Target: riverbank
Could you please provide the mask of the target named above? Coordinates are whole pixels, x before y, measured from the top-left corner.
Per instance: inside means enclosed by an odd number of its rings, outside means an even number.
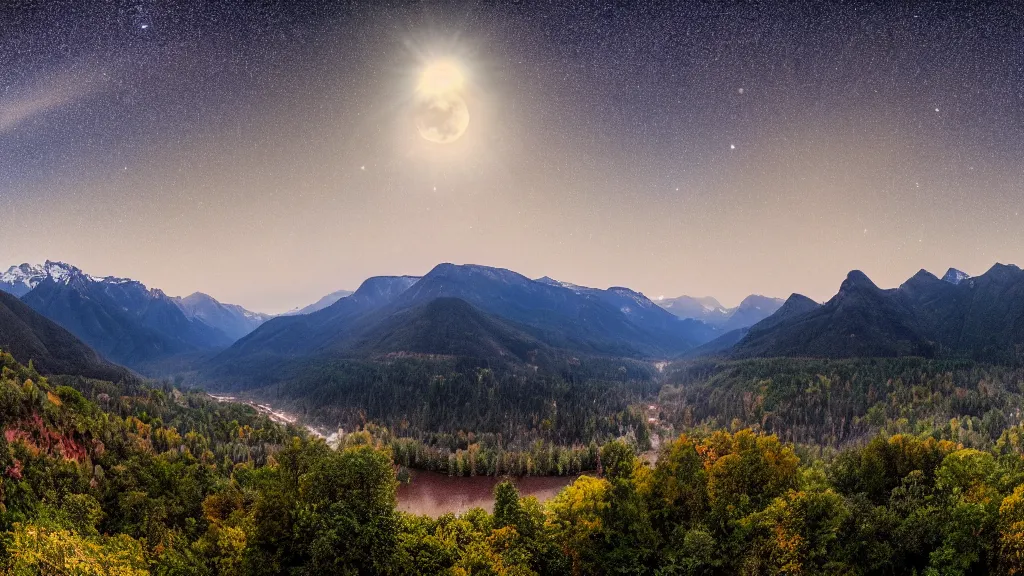
[[[298,417],[287,412],[276,410],[268,404],[262,403],[258,403],[252,400],[228,395],[219,395],[207,393],[208,396],[219,402],[230,402],[244,404],[249,406],[266,415],[274,422],[281,424],[298,426],[306,430],[311,434],[319,438],[326,440],[328,444],[333,445],[337,443],[338,437],[338,432],[315,427],[311,426],[300,421]]]

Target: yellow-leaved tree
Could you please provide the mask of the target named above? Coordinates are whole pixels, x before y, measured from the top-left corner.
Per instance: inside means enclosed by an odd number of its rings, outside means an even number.
[[[142,545],[136,540],[126,535],[86,537],[67,529],[33,522],[29,523],[15,523],[8,537],[7,549],[9,556],[3,565],[3,573],[12,576],[37,576],[43,574],[53,574],[81,576],[145,576],[149,575]]]

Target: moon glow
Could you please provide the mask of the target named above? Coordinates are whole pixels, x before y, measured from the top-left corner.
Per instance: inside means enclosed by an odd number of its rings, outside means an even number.
[[[428,66],[421,75],[416,91],[414,110],[415,125],[421,137],[428,141],[440,144],[448,144],[456,141],[467,131],[470,119],[469,109],[462,95],[464,80],[462,73],[456,65],[450,62],[442,61]]]

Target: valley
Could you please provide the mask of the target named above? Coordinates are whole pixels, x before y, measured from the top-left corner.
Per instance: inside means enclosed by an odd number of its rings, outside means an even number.
[[[895,289],[880,290],[863,273],[852,270],[834,297],[822,305],[796,293],[784,301],[751,296],[744,305],[721,314],[753,323],[733,330],[686,316],[683,311],[708,300],[677,298],[661,306],[628,288],[593,289],[548,278],[533,280],[508,270],[483,266],[440,264],[424,276],[370,277],[356,291],[331,293],[308,310],[270,318],[199,295],[177,300],[129,279],[91,276],[66,263],[13,266],[2,278],[21,315],[37,312],[57,322],[116,362],[122,349],[157,353],[129,366],[180,386],[206,390],[220,398],[240,398],[286,425],[301,421],[316,435],[335,438],[337,429],[352,431],[375,426],[388,444],[402,440],[416,447],[402,466],[469,476],[460,455],[474,447],[486,454],[482,475],[559,475],[593,469],[598,446],[619,439],[629,440],[642,452],[658,441],[695,427],[723,427],[737,421],[800,443],[840,448],[894,427],[900,413],[880,405],[909,381],[934,379],[947,372],[964,383],[931,394],[972,388],[971,378],[1004,380],[1022,359],[1024,335],[1015,320],[1024,314],[1024,271],[1004,264],[973,278],[951,268],[941,279],[923,270]],[[835,400],[824,398],[826,414],[781,416],[810,399],[783,396],[781,378],[789,391],[818,390],[821,379],[842,381],[841,390],[871,385]],[[968,415],[980,418],[988,411],[1012,409],[1001,395],[996,403],[984,398]],[[194,340],[185,348],[156,343],[155,337],[184,343],[185,335],[218,332],[220,340]],[[958,416],[956,406],[917,413],[938,427],[942,418]],[[0,345],[24,355],[30,332],[7,337]],[[59,293],[62,302],[90,302],[86,308],[48,305]],[[93,322],[99,306],[118,322]],[[556,466],[544,450],[558,450],[567,461]],[[114,364],[90,373],[116,375]],[[742,378],[770,384],[758,391]],[[743,395],[745,405],[738,411],[732,394]],[[644,407],[653,402],[661,407],[653,417]],[[46,357],[27,355],[48,369]],[[1011,384],[1004,398],[1017,398]]]
[[[377,573],[424,570],[423,546],[446,550],[442,566],[466,563],[481,549],[539,573],[613,573],[637,561],[665,567],[692,552],[685,538],[706,542],[705,560],[735,571],[778,553],[780,526],[805,539],[832,532],[831,561],[854,567],[862,559],[837,545],[885,546],[864,574],[882,574],[891,563],[923,570],[960,551],[958,514],[973,509],[983,557],[966,556],[966,562],[1000,565],[1006,561],[1004,524],[1015,509],[1024,459],[1024,333],[1024,271],[1000,264],[980,277],[919,273],[896,289],[881,289],[853,270],[831,300],[821,304],[796,294],[754,324],[730,331],[670,313],[626,287],[597,290],[480,266],[441,265],[425,276],[376,277],[317,311],[267,319],[233,343],[193,341],[187,349],[152,345],[154,334],[202,334],[219,315],[185,311],[170,298],[126,280],[95,280],[69,266],[49,264],[50,274],[20,298],[0,293],[0,348],[19,354],[2,356],[1,526],[15,538],[13,552],[70,541],[89,561],[218,571],[203,558],[237,561],[249,573],[281,573],[288,566],[321,566],[322,537],[384,539],[341,557],[336,545],[326,557],[354,568],[382,563]],[[131,325],[149,328],[117,333],[117,350],[163,350],[136,366],[150,376],[119,366],[77,338],[76,332],[105,343],[104,329]],[[39,288],[67,303],[88,295],[88,307],[35,307]],[[37,480],[62,473],[74,478],[54,501]],[[54,311],[90,318],[104,305],[119,323],[68,322]],[[72,504],[103,513],[81,519]],[[227,533],[244,541],[240,548],[224,547]],[[118,546],[129,546],[122,560],[110,560]],[[135,309],[111,302],[149,300]],[[988,500],[979,508],[972,495],[980,490]],[[434,540],[454,529],[459,538]],[[514,533],[512,545],[494,539]]]

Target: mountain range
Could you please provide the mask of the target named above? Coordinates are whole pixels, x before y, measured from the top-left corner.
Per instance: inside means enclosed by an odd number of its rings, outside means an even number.
[[[108,359],[127,366],[138,367],[169,356],[229,345],[232,341],[225,333],[201,321],[188,318],[175,301],[158,290],[151,290],[139,282],[117,278],[94,278],[69,265],[50,266],[60,274],[49,274],[21,298],[26,304],[67,329]]]
[[[755,325],[725,354],[734,357],[806,356],[811,357],[889,357],[896,356],[959,357],[998,362],[1015,362],[1024,357],[1024,271],[1013,265],[996,264],[984,274],[973,278],[952,268],[941,279],[923,269],[895,289],[880,289],[861,271],[851,271],[833,298],[821,305],[797,294],[790,297],[778,312]]]
[[[776,312],[783,304],[785,300],[759,295],[750,295],[743,299],[738,307],[726,308],[713,297],[700,297],[682,296],[674,298],[659,299],[654,302],[678,317],[698,320],[727,332],[751,326]]]
[[[495,366],[505,363],[535,364],[559,355],[592,355],[626,357],[671,357],[715,337],[720,331],[699,321],[675,317],[638,292],[619,287],[602,290],[562,284],[549,279],[532,280],[510,270],[474,265],[440,264],[423,277],[377,277],[366,280],[352,295],[309,315],[276,317],[201,366],[204,379],[229,379],[243,386],[257,375],[264,377],[284,366],[334,358],[377,358],[391,354],[408,354],[473,357]]]
[[[139,282],[125,278],[92,276],[72,265],[60,262],[47,261],[41,265],[24,264],[12,267],[0,276],[0,290],[20,298],[26,305],[69,331],[110,361],[138,369],[180,355],[200,353],[226,347],[267,320],[270,316],[251,312],[239,306],[223,304],[200,292],[184,298],[171,298],[158,289],[150,289]]]
[[[922,270],[895,289],[881,289],[859,270],[850,272],[834,297],[822,305],[796,293],[785,301],[754,295],[728,310],[713,299],[682,297],[656,302],[629,288],[594,289],[544,277],[534,280],[509,270],[477,265],[440,264],[423,276],[386,276],[367,279],[353,294],[340,290],[297,312],[273,317],[221,302],[201,292],[177,299],[130,279],[90,276],[72,265],[48,261],[42,265],[19,265],[0,275],[0,291],[5,292],[1,348],[20,351],[46,365],[59,366],[65,356],[71,364],[117,363],[146,373],[189,370],[202,378],[249,385],[279,367],[339,359],[375,360],[396,355],[470,358],[485,365],[556,366],[558,361],[578,357],[665,359],[702,356],[741,358],[788,356],[819,357],[959,357],[1001,362],[1024,358],[1024,272],[1015,266],[998,264],[974,278],[951,268],[941,278]],[[68,331],[60,332],[39,322],[39,314]],[[67,337],[68,332],[81,342],[76,346]],[[170,358],[179,360],[155,369]]]
[[[392,316],[410,319],[420,310],[435,317],[444,308],[473,326],[471,334],[485,325],[501,334],[525,334],[544,347],[581,354],[634,357],[670,357],[696,347],[736,327],[748,327],[777,309],[777,300],[751,295],[736,308],[726,309],[710,298],[710,314],[686,314],[680,306],[660,305],[627,287],[597,289],[557,281],[547,277],[534,280],[508,270],[483,266],[441,264],[423,278],[410,276],[370,278],[354,293],[340,289],[310,305],[275,318],[221,302],[201,292],[174,298],[131,279],[92,276],[69,264],[48,261],[41,265],[21,264],[0,275],[0,289],[19,297],[29,306],[72,332],[108,359],[153,374],[177,370],[224,350],[221,359],[242,358],[251,353],[261,358],[338,354],[359,356],[387,349],[397,353],[395,339],[372,333],[374,328],[384,329]],[[420,306],[440,298],[455,298],[468,304],[473,312],[453,302],[428,308]],[[273,323],[257,334],[251,334],[272,319]]]

